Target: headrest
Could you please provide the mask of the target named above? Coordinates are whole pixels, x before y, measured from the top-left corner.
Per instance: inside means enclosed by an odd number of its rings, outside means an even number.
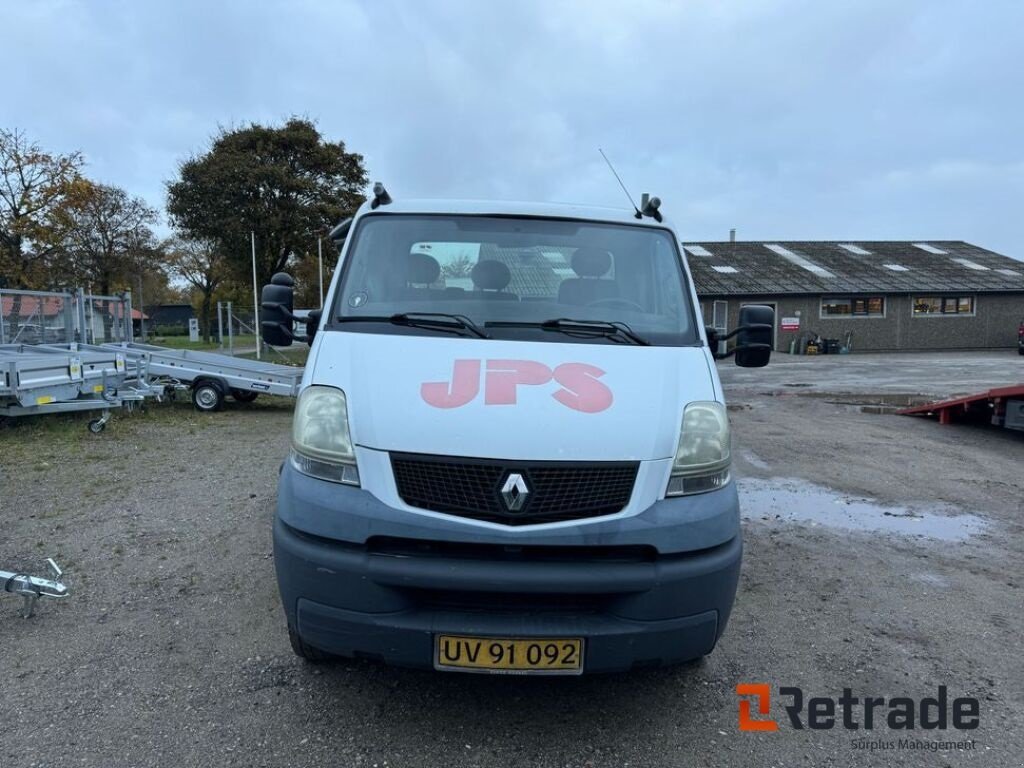
[[[610,252],[597,248],[581,247],[574,252],[571,258],[572,269],[581,277],[589,277],[596,278],[601,277],[607,273],[611,267],[612,261]]]
[[[271,279],[271,284],[279,286],[294,287],[295,283],[294,279],[289,274],[282,272],[278,272],[273,275]]]
[[[507,287],[511,280],[511,273],[508,267],[502,262],[491,260],[484,260],[478,262],[471,270],[470,276],[475,287],[484,290],[496,290],[500,291]]]
[[[441,270],[439,262],[430,255],[420,252],[413,252],[408,254],[406,277],[407,282],[415,284],[430,284],[435,282],[440,278]]]

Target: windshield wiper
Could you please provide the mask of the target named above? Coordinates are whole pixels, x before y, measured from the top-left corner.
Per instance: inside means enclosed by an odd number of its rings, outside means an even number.
[[[341,323],[348,322],[385,322],[402,326],[429,328],[455,332],[464,331],[479,338],[487,339],[491,337],[467,316],[458,314],[423,312],[410,312],[379,316],[369,315],[337,316],[336,321]]]
[[[527,328],[537,328],[565,333],[569,335],[598,335],[613,339],[623,340],[627,343],[646,346],[650,345],[649,341],[636,333],[624,322],[565,318],[555,318],[539,322],[515,321],[500,321],[486,322],[484,327]]]

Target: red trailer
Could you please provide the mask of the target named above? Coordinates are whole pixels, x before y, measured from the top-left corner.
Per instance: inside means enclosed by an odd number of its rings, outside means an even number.
[[[903,415],[937,416],[940,424],[950,424],[956,422],[983,422],[1009,429],[1024,431],[1024,385],[991,389],[986,392],[925,404],[904,409],[896,412]]]

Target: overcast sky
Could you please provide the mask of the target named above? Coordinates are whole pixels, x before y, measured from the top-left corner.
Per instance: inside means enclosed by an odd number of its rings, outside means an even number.
[[[83,150],[91,177],[123,186],[163,210],[164,186],[183,157],[204,149],[217,126],[280,121],[293,113],[314,118],[326,135],[365,155],[371,180],[384,180],[394,196],[493,197],[624,205],[624,198],[596,150],[603,146],[634,195],[656,192],[686,240],[725,239],[735,226],[741,239],[961,239],[1024,258],[1024,2],[794,1],[549,0],[420,2],[319,0],[302,2],[149,0],[135,2],[0,0],[4,70],[0,126],[23,129],[51,151]]]

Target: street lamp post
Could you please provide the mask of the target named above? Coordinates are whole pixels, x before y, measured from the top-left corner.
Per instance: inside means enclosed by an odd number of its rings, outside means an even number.
[[[261,339],[259,313],[259,301],[257,281],[256,250],[255,232],[251,231],[252,266],[253,280],[254,312],[254,326],[256,341],[256,356],[257,360],[261,360]]]
[[[318,236],[318,258],[319,280],[319,288],[320,306],[322,309],[324,302],[323,268],[322,237]]]
[[[145,321],[146,320],[145,309],[143,294],[143,277],[140,271],[138,275],[139,297],[140,327],[140,332],[143,343],[147,342],[147,333]],[[129,323],[132,322],[129,317]]]

